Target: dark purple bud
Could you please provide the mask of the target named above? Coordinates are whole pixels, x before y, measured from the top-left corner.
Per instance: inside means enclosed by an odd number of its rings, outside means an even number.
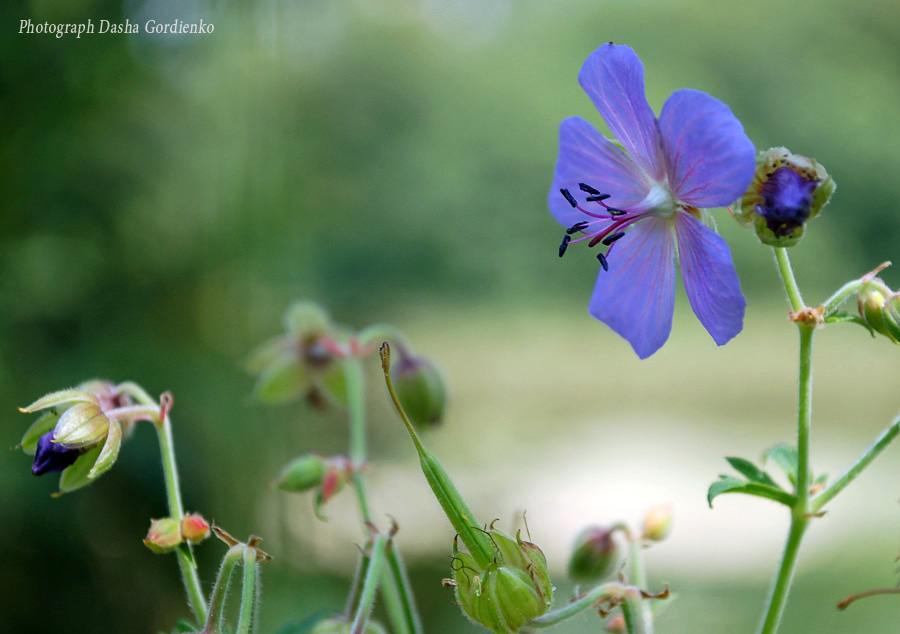
[[[779,167],[771,175],[762,188],[763,204],[757,205],[756,212],[766,220],[767,228],[777,236],[786,236],[791,234],[799,227],[803,225],[810,216],[814,192],[819,182],[807,179],[789,167]]]
[[[74,463],[77,458],[81,455],[82,451],[77,449],[68,449],[57,443],[52,443],[53,435],[52,430],[39,438],[32,469],[33,474],[39,476],[49,472],[61,471]]]

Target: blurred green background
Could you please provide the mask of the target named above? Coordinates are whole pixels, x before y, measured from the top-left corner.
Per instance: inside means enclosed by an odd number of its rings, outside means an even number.
[[[31,420],[15,411],[46,392],[99,376],[174,392],[173,425],[186,503],[241,538],[258,533],[275,560],[264,568],[263,632],[323,609],[341,609],[362,535],[349,494],[332,502],[327,525],[313,519],[308,498],[272,492],[264,485],[294,454],[343,452],[347,434],[341,411],[319,414],[302,404],[270,409],[253,403],[242,363],[253,346],[280,331],[280,314],[297,297],[328,304],[337,320],[356,326],[387,320],[408,332],[420,351],[443,364],[453,399],[444,427],[426,437],[479,515],[511,529],[527,509],[532,537],[548,554],[562,604],[572,590],[562,576],[570,542],[588,522],[637,521],[658,501],[676,504],[675,533],[647,555],[653,589],[667,583],[680,597],[658,620],[658,632],[752,632],[786,533],[787,515],[763,500],[722,497],[708,510],[705,486],[726,469],[725,454],[755,458],[768,446],[793,439],[796,343],[770,253],[720,212],[720,232],[729,239],[749,304],[745,332],[718,350],[679,297],[672,340],[651,360],[639,362],[625,343],[585,313],[598,263],[581,249],[557,259],[560,230],[544,207],[556,157],[557,125],[578,114],[605,128],[575,79],[585,56],[608,39],[632,45],[645,63],[648,99],[657,112],[672,90],[693,86],[728,102],[760,149],[779,144],[822,161],[838,183],[838,193],[791,256],[809,303],[898,254],[897,198],[900,166],[900,16],[894,1],[825,0],[817,3],[534,0],[181,1],[36,0],[3,4],[0,79],[0,408],[6,445],[14,446]],[[27,457],[12,451],[0,464],[0,615],[8,632],[156,632],[187,613],[173,557],[154,556],[141,545],[149,521],[166,511],[155,434],[140,424],[112,471],[88,489],[54,500],[55,477],[33,478]],[[900,521],[897,448],[891,448],[810,530],[781,632],[894,632],[900,622],[900,599],[880,596],[838,613],[836,601],[855,591],[894,585]],[[426,488],[412,452],[371,366],[371,485],[375,515],[395,517],[428,632],[473,632],[439,582],[447,574],[451,532]],[[850,326],[829,328],[817,337],[814,454],[816,472],[839,473],[897,413],[897,349]],[[37,22],[212,21],[216,33],[207,36],[87,35],[80,38],[18,34],[20,19]],[[212,540],[197,550],[207,589],[224,546]],[[557,630],[596,633],[601,621],[587,613]],[[890,268],[882,277],[896,287],[900,279]]]

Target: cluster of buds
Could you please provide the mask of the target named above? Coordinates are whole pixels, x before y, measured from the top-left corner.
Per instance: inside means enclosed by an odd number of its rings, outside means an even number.
[[[254,390],[254,397],[265,403],[284,403],[304,398],[315,407],[323,408],[328,404],[342,406],[346,404],[346,386],[340,359],[335,349],[338,342],[348,337],[347,333],[332,322],[326,310],[315,302],[299,301],[289,307],[284,316],[285,334],[265,342],[252,353],[247,363],[248,372],[259,375]]]
[[[453,542],[453,584],[456,588],[457,601],[462,610],[471,620],[488,628],[498,634],[513,634],[519,631],[528,621],[545,613],[552,603],[553,587],[549,577],[546,558],[540,548],[534,544],[523,540],[518,532],[515,538],[491,526],[486,532],[496,550],[492,561],[487,562],[479,561],[472,554],[458,550],[458,536]]]
[[[752,227],[763,244],[778,247],[788,247],[796,245],[804,234],[806,222],[817,215],[830,199],[836,186],[824,167],[811,158],[793,154],[784,147],[776,147],[760,153],[757,159],[757,171],[747,191],[737,203],[734,215],[743,226]]]
[[[34,456],[32,471],[35,476],[51,472],[62,472],[59,494],[75,490],[92,482],[112,467],[116,460],[123,440],[129,436],[136,420],[149,418],[147,407],[134,407],[128,394],[112,383],[95,379],[72,388],[50,393],[24,408],[19,409],[24,413],[42,412],[41,416],[28,428],[19,445],[24,452]]]
[[[883,335],[895,343],[900,343],[900,294],[891,290],[876,274],[891,263],[886,262],[862,278],[862,283],[857,300],[860,319],[873,331]]]
[[[336,456],[328,458],[314,454],[308,454],[294,459],[284,467],[277,478],[271,482],[270,486],[289,492],[303,492],[315,490],[315,504],[316,514],[321,517],[321,507],[339,492],[351,477],[355,470],[354,464],[345,456]]]
[[[160,554],[172,552],[179,546],[185,543],[196,544],[206,539],[210,534],[211,527],[200,514],[187,514],[179,521],[170,517],[158,519],[152,519],[148,533],[143,542],[151,551]]]

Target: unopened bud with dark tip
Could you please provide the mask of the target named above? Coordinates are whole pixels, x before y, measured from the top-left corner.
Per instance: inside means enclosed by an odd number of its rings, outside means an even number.
[[[147,535],[143,542],[149,549],[158,554],[165,554],[173,551],[184,541],[182,537],[180,523],[173,518],[167,517],[168,518],[155,519],[151,520],[151,525]]]
[[[615,570],[619,559],[619,547],[613,536],[613,532],[606,527],[594,526],[586,529],[577,537],[569,564],[568,571],[570,578],[579,582],[593,582],[598,581],[606,577]]]
[[[411,422],[419,429],[436,426],[442,421],[446,404],[446,390],[444,380],[439,370],[426,358],[403,353],[391,369],[391,375],[398,398]]]
[[[829,200],[835,189],[835,183],[824,168],[814,160],[804,156],[793,154],[783,147],[777,147],[758,154],[756,175],[748,189],[738,202],[734,217],[744,226],[753,227],[760,240],[765,244],[777,247],[790,247],[798,243],[803,236],[807,221],[816,216]]]
[[[74,463],[84,451],[79,449],[69,449],[60,444],[53,441],[53,431],[51,430],[39,438],[31,472],[37,476],[50,472],[61,471]]]
[[[642,536],[645,540],[657,542],[662,541],[666,538],[671,530],[673,521],[673,508],[671,504],[661,504],[651,509],[645,517]]]

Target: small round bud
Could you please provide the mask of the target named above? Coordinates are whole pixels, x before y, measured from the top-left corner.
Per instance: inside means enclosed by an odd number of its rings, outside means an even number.
[[[181,524],[174,519],[169,517],[160,519],[153,519],[148,533],[143,542],[149,549],[158,554],[164,554],[172,551],[183,542],[181,531]]]
[[[322,482],[327,469],[327,461],[319,456],[311,454],[298,457],[286,465],[276,479],[270,485],[286,491],[297,492],[307,491],[318,487]]]
[[[829,200],[835,189],[835,184],[824,168],[814,160],[807,157],[790,153],[786,148],[776,147],[761,153],[757,158],[757,168],[755,176],[747,191],[738,202],[735,216],[742,225],[753,228],[761,241],[765,244],[778,247],[790,247],[798,243],[803,236],[806,222],[817,215]]]
[[[888,299],[883,293],[890,291],[879,278],[872,278],[861,289],[858,296],[858,310],[861,319],[873,330],[889,338],[895,343],[900,343],[897,318],[900,314],[898,310],[898,297],[892,293]]]
[[[579,582],[592,582],[601,580],[614,571],[619,559],[619,546],[613,538],[613,532],[603,527],[595,526],[585,529],[576,539],[568,570],[570,578]]]
[[[647,514],[644,521],[642,538],[646,540],[657,542],[662,541],[666,538],[671,530],[673,521],[673,508],[671,504],[662,504],[651,509]]]
[[[411,422],[419,428],[438,425],[442,420],[446,402],[446,393],[445,384],[440,372],[431,362],[424,358],[401,353],[400,359],[391,369],[391,376],[398,397]]]
[[[206,539],[210,535],[211,527],[201,515],[195,513],[185,515],[182,519],[180,525],[181,534],[184,540],[191,543],[198,543]]]
[[[615,634],[623,634],[627,631],[626,622],[623,614],[619,613],[609,619],[606,623],[605,627],[606,631]]]

